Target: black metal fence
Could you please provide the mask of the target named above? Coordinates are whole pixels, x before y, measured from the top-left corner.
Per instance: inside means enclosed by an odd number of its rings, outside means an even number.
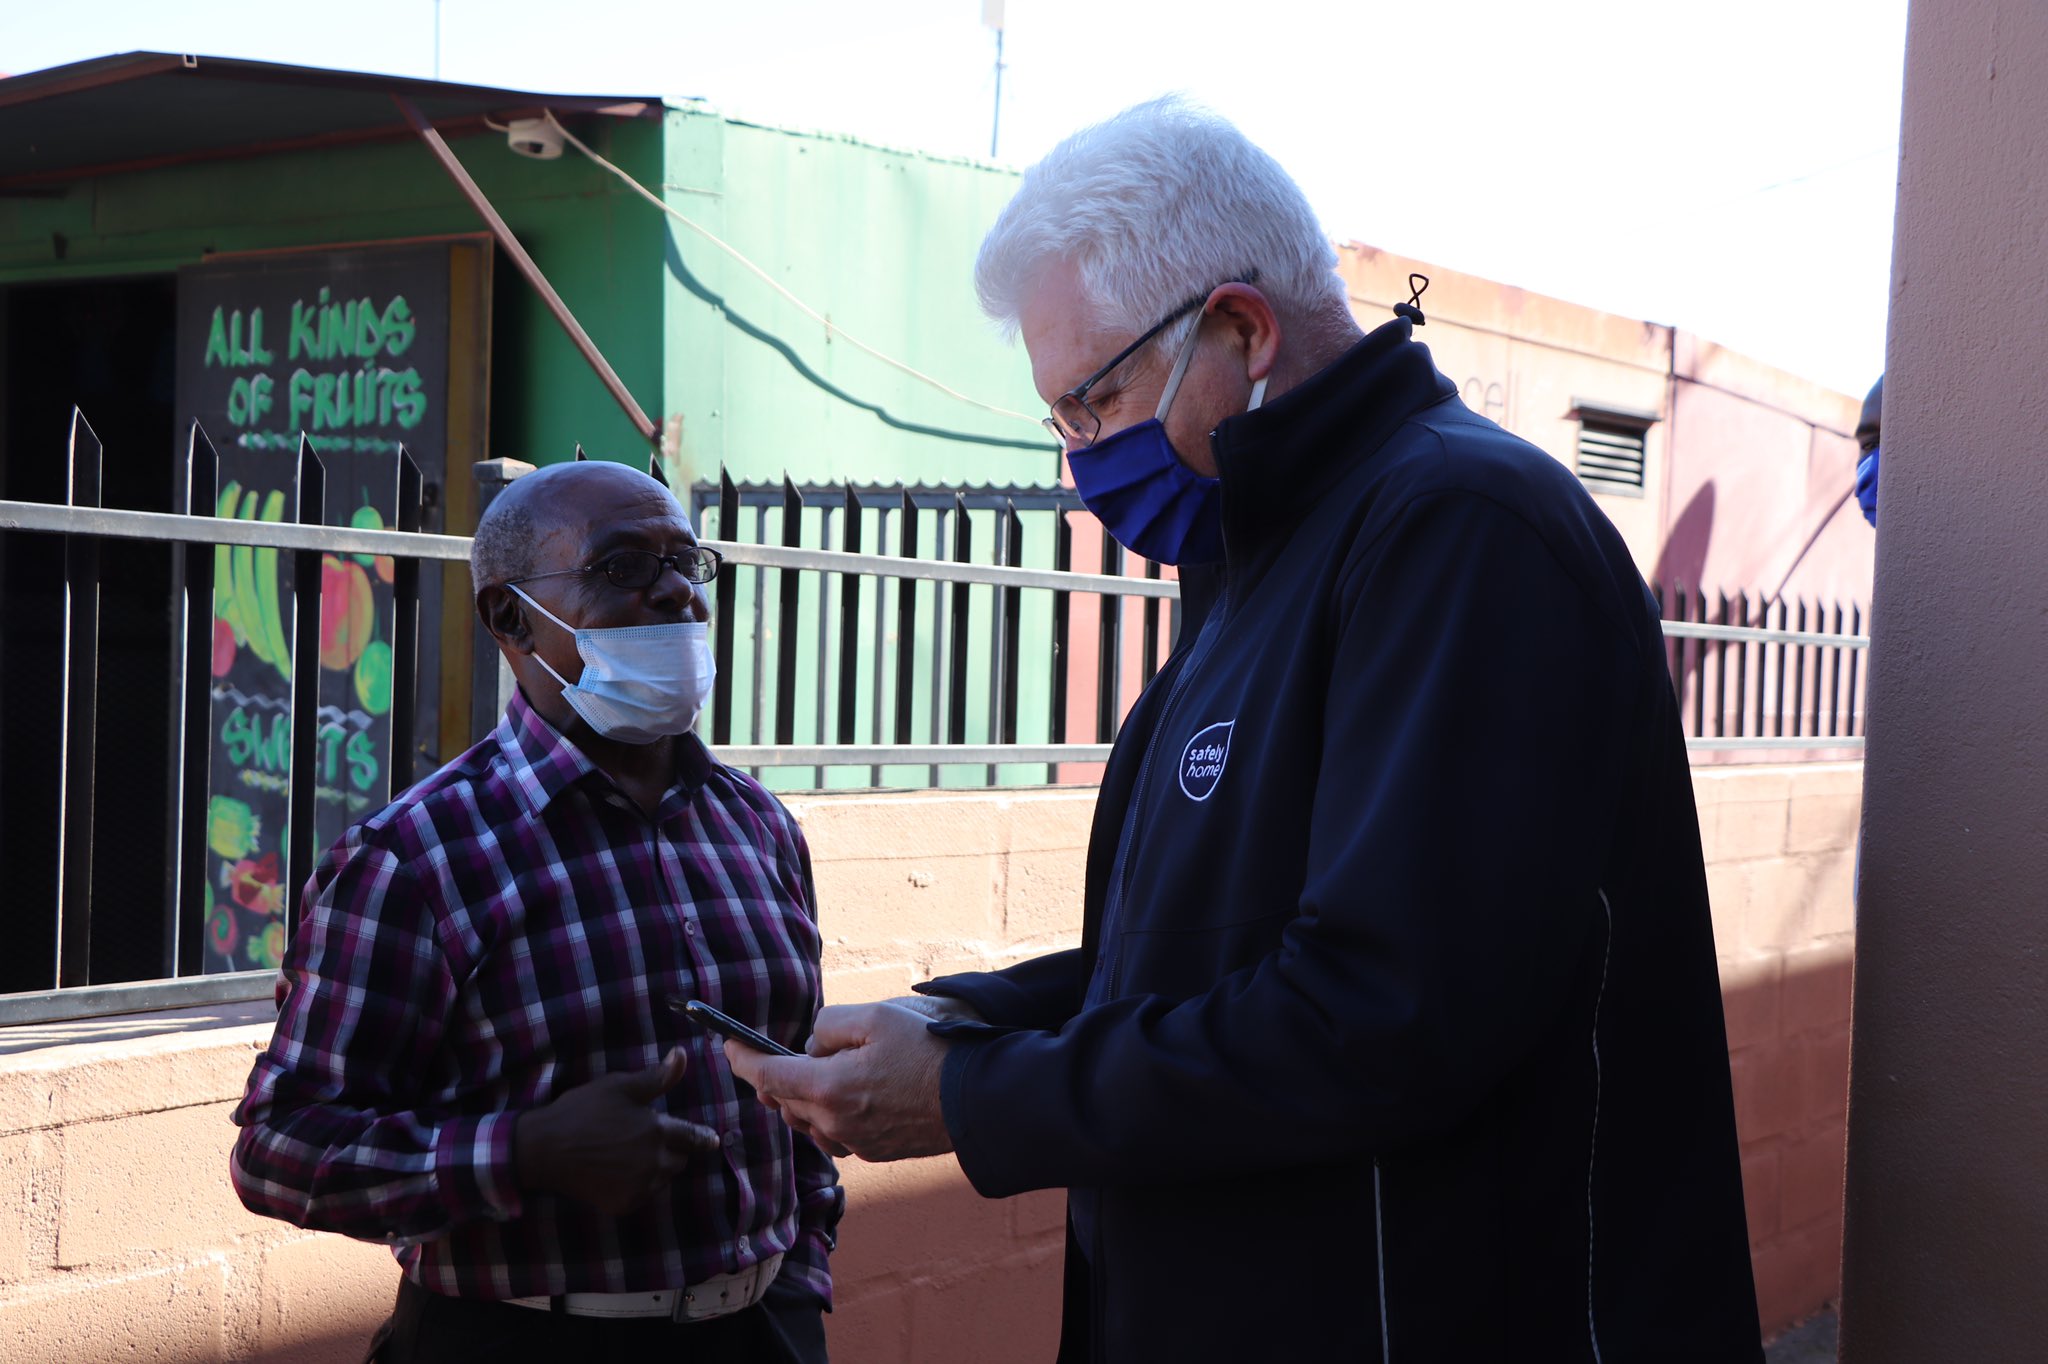
[[[222,895],[252,890],[247,834],[216,817],[215,741],[221,736],[222,563],[244,588],[252,566],[275,590],[268,657],[289,688],[269,731],[274,785],[286,792],[279,864],[244,907],[273,917],[280,951],[335,805],[319,760],[334,708],[322,705],[324,570],[348,555],[390,566],[389,769],[372,802],[416,778],[422,565],[466,561],[467,538],[419,533],[421,481],[408,455],[398,453],[395,530],[323,526],[325,471],[312,441],[303,439],[273,520],[230,511],[215,450],[196,425],[188,438],[182,507],[172,513],[101,507],[101,446],[82,414],[71,424],[66,503],[0,501],[0,543],[61,545],[61,561],[46,558],[56,627],[53,674],[51,758],[8,752],[0,771],[10,808],[54,808],[54,848],[33,849],[48,874],[13,876],[5,899],[11,954],[0,965],[0,1024],[263,996],[273,970],[228,970],[207,949]],[[719,681],[707,727],[719,756],[786,788],[1091,780],[1136,692],[1156,673],[1179,627],[1178,585],[1157,566],[1129,561],[1066,489],[740,485],[725,478],[689,491],[702,537],[728,556],[714,591]],[[1863,746],[1862,609],[1717,597],[1657,591],[1690,748],[1830,754]],[[106,545],[146,543],[168,555],[170,610],[151,663],[104,667],[102,590],[131,586],[102,578]],[[125,779],[129,754],[100,746],[110,713],[169,686],[170,783],[155,824],[109,828],[109,778]],[[165,867],[161,896],[96,894],[95,876]],[[503,673],[478,667],[468,700],[484,727],[503,704]],[[18,668],[17,579],[3,583],[10,682]],[[105,953],[110,935],[148,950]]]
[[[1866,635],[1862,605],[1715,593],[1711,601],[1706,594],[1675,583],[1668,593],[1660,584],[1651,587],[1665,621],[1667,661],[1678,697],[1684,731],[1692,750],[1787,749],[1792,756],[1826,756],[1829,750],[1851,751],[1863,746]]]
[[[58,643],[60,737],[53,772],[9,760],[4,776],[11,802],[32,802],[42,781],[58,807],[54,894],[15,894],[6,899],[12,949],[0,995],[0,1022],[252,997],[267,988],[273,969],[205,972],[210,914],[234,895],[278,925],[265,946],[279,948],[292,931],[299,896],[319,849],[315,822],[325,791],[317,743],[333,722],[321,704],[323,557],[345,555],[390,556],[388,745],[377,802],[412,782],[415,741],[421,561],[467,559],[467,539],[418,533],[422,481],[408,454],[397,451],[397,529],[372,531],[325,526],[324,469],[311,441],[303,438],[274,521],[220,514],[220,459],[196,424],[188,437],[182,509],[166,514],[100,506],[102,448],[84,415],[74,413],[69,436],[68,504],[0,503],[0,532],[59,534],[63,542],[62,625]],[[287,817],[260,872],[253,857],[214,877],[225,837],[212,782],[216,709],[223,680],[216,578],[220,559],[263,575],[265,649],[288,684],[279,719],[248,741],[275,759]],[[101,546],[108,540],[154,541],[173,550],[169,616],[150,675],[107,677],[101,661]],[[168,684],[171,712],[171,790],[152,819],[126,804],[121,820],[105,820],[103,778],[120,778],[123,755],[101,753],[97,734],[111,706],[131,707]],[[164,867],[160,899],[96,895],[94,872],[117,862]],[[102,949],[107,933],[124,942],[118,955]],[[155,935],[154,952],[134,950],[141,935]],[[232,830],[242,852],[254,830]]]
[[[719,674],[708,724],[712,743],[735,765],[760,767],[776,785],[963,785],[1058,781],[1062,763],[1023,760],[1025,751],[1080,762],[1103,758],[1125,711],[1169,651],[1179,626],[1178,588],[1148,561],[1129,575],[1124,551],[1065,488],[738,484],[725,475],[690,490],[699,534],[724,542],[780,547],[781,566],[737,564],[715,586],[714,639]],[[832,561],[806,551],[865,558]]]

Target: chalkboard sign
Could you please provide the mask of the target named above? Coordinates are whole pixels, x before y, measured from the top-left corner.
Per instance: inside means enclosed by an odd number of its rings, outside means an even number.
[[[487,363],[489,238],[469,238],[219,257],[180,271],[177,332],[177,429],[199,421],[220,454],[216,516],[276,521],[292,517],[301,433],[309,437],[325,471],[325,524],[377,528],[395,524],[400,445],[419,467],[430,493],[421,528],[464,533],[471,529],[468,464],[481,456]],[[275,967],[283,950],[287,855],[292,587],[291,555],[264,548],[221,547],[216,550],[212,652],[210,797],[202,835],[207,843],[205,971]],[[321,576],[315,838],[322,849],[390,799],[394,564],[382,556],[324,555]],[[456,580],[428,565],[421,574],[419,771],[431,770],[443,748],[437,723],[444,675],[466,681],[469,660],[443,657],[443,604],[467,617],[466,574]]]

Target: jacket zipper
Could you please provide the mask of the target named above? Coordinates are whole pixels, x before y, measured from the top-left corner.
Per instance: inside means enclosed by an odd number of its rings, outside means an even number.
[[[1224,591],[1199,633],[1169,691],[1159,719],[1147,741],[1121,833],[1101,926],[1097,970],[1103,974],[1103,1000],[1113,996],[1120,964],[1120,939],[1117,929],[1128,890],[1131,858],[1136,842],[1136,827],[1142,811],[1153,759],[1174,714],[1176,706],[1228,611],[1229,587],[1227,580]]]
[[[1589,1141],[1587,1187],[1587,1314],[1589,1338],[1594,1364],[1601,1364],[1602,1356],[1598,1335],[1594,1288],[1595,1208],[1595,1182],[1598,1130],[1603,1082],[1602,1066],[1599,1048],[1599,1023],[1611,959],[1614,919],[1612,906],[1605,889],[1600,888],[1599,897],[1604,912],[1606,933],[1603,945],[1602,969],[1594,1003],[1591,1033],[1591,1054],[1594,1084],[1591,1129]]]
[[[1373,1186],[1376,1262],[1381,1343],[1382,1347],[1382,1364],[1391,1364],[1391,1355],[1382,1205],[1381,1170],[1379,1161],[1376,1157],[1373,1161]]]

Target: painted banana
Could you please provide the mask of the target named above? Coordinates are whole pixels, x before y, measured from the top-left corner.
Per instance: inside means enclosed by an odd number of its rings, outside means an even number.
[[[263,617],[256,627],[267,631],[275,663],[289,678],[293,646],[283,624],[278,591],[278,550],[274,547],[260,547],[255,550],[253,561],[259,605]],[[264,522],[282,521],[286,498],[282,490],[272,490],[265,500],[260,518]]]
[[[257,584],[253,561],[253,547],[246,545],[236,545],[232,550],[236,610],[242,621],[247,634],[249,644],[260,660],[270,665],[288,669],[288,661],[279,659],[276,655],[273,642],[266,630],[257,591]],[[258,493],[251,490],[246,492],[236,519],[253,520]]]
[[[215,615],[229,624],[237,640],[244,645],[248,644],[249,633],[235,608],[231,547],[222,543],[215,546],[214,575],[215,579],[214,606]],[[215,511],[215,519],[232,519],[242,491],[238,482],[230,481],[220,494]]]

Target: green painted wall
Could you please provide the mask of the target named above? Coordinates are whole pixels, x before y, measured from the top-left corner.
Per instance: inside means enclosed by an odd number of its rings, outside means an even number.
[[[1014,172],[822,135],[761,127],[686,105],[646,120],[582,119],[573,125],[595,148],[855,337],[971,396],[1027,416],[1000,417],[955,400],[846,344],[707,241],[571,150],[552,163],[515,156],[496,133],[456,138],[454,148],[647,412],[657,420],[681,418],[677,485],[715,478],[722,463],[737,481],[1052,484],[1059,474],[1023,354],[983,320],[972,293],[972,263],[982,235],[1016,187]],[[0,198],[0,285],[172,272],[208,253],[476,232],[482,223],[423,146],[407,141],[169,167],[71,183],[55,198]],[[592,456],[644,461],[647,448],[533,293],[501,254],[496,261],[490,452],[544,464],[569,457],[579,441]],[[803,592],[802,693],[814,695],[818,583]],[[1049,602],[1025,596],[1024,657],[1048,658]],[[1020,740],[1043,741],[1049,685],[1032,666]],[[976,648],[969,740],[990,738],[983,653]],[[936,645],[942,596],[929,583],[918,589],[921,647]],[[1051,565],[1051,518],[1040,513],[1027,537],[1027,564]],[[744,658],[735,735],[752,736],[755,681]],[[994,514],[976,515],[974,559],[991,561]],[[776,582],[763,581],[764,645],[773,659]],[[894,658],[893,585],[885,613],[864,612]],[[929,669],[919,668],[919,738],[933,723]],[[752,650],[755,582],[746,576],[741,650]],[[977,636],[989,629],[990,589],[975,589]],[[923,784],[926,768],[886,772],[891,783]],[[830,784],[865,783],[865,768],[830,774]],[[975,770],[942,773],[943,782],[979,783]],[[777,775],[777,785],[807,784],[809,771]],[[876,681],[863,667],[863,715]],[[798,740],[826,739],[807,720]],[[1004,775],[1042,780],[1043,767]]]
[[[674,222],[572,150],[553,163],[517,157],[496,133],[455,139],[455,150],[650,415],[681,418],[683,474],[714,479],[721,462],[739,479],[1042,483],[1057,478],[1053,451],[1037,427],[957,402],[845,344],[685,225]],[[593,146],[856,337],[974,397],[1030,415],[1038,409],[1021,349],[1003,343],[975,307],[970,270],[980,238],[1016,185],[1012,172],[818,135],[738,123],[699,108],[674,108],[655,120],[586,119],[578,127]],[[411,141],[179,166],[70,183],[57,198],[0,198],[0,284],[172,271],[208,253],[476,231],[483,225],[425,149]],[[566,457],[579,440],[592,454],[637,459],[643,445],[539,302],[500,257],[491,452],[543,463]]]
[[[411,141],[179,166],[70,183],[58,199],[0,198],[0,284],[169,272],[212,251],[222,252],[479,231],[483,224],[424,147]],[[580,157],[545,163],[519,158],[494,135],[455,139],[454,148],[635,393],[651,406],[663,375],[659,227],[643,202],[622,203],[629,191]],[[530,289],[506,286],[510,264],[500,257],[493,383],[492,452],[541,462],[568,456],[579,439],[590,449],[630,453],[641,443]],[[590,129],[600,150],[643,175],[660,164],[662,123],[605,120]]]
[[[668,111],[666,194],[671,205],[770,273],[776,282],[859,340],[974,398],[1033,418],[999,417],[953,399],[839,340],[698,233],[671,220],[666,268],[667,410],[684,414],[683,456],[692,479],[714,477],[721,460],[739,481],[901,480],[940,483],[1045,483],[1057,480],[1056,455],[1034,420],[1039,408],[1021,348],[1004,343],[978,311],[971,270],[979,241],[1017,185],[1012,172],[814,134],[755,126],[686,107]]]

